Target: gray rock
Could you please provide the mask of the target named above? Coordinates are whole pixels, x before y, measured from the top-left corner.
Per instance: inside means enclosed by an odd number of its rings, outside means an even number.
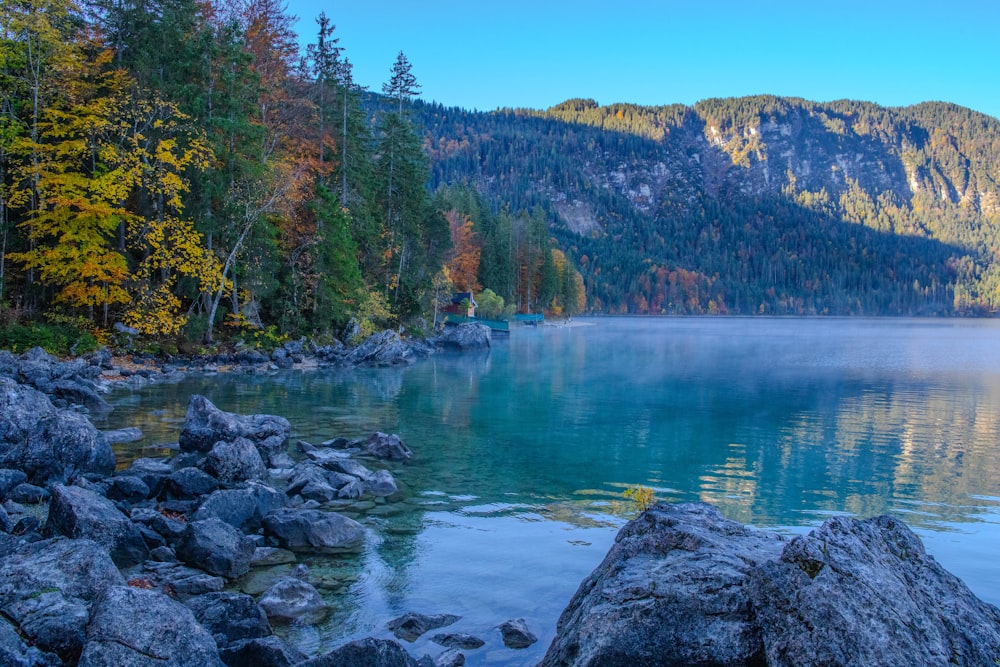
[[[441,633],[433,636],[430,640],[444,647],[469,650],[478,648],[486,644],[483,640],[473,635],[465,633]]]
[[[205,498],[192,517],[195,521],[211,518],[217,518],[246,533],[255,532],[261,527],[264,516],[276,509],[283,507],[288,502],[285,494],[265,484],[251,483],[244,487],[235,489],[224,489],[215,491]]]
[[[397,332],[390,330],[386,330],[373,334],[349,353],[348,362],[355,365],[387,366],[400,365],[413,363],[414,359],[410,349],[402,340]]]
[[[13,527],[13,523],[9,515],[4,507],[0,504],[0,533],[9,533]],[[0,557],[2,557],[1,553]]]
[[[111,501],[93,492],[83,488],[54,485],[45,531],[48,536],[61,535],[66,537],[91,539],[105,547],[118,567],[128,567],[141,562],[148,556],[148,549],[140,533],[130,519],[120,512]]]
[[[174,472],[165,480],[164,489],[170,497],[182,499],[195,499],[213,492],[218,488],[219,482],[215,477],[195,467],[185,467]]]
[[[107,480],[108,485],[106,495],[110,500],[124,500],[131,503],[135,503],[147,499],[152,495],[149,486],[145,483],[141,477],[132,475],[117,475]]]
[[[144,458],[139,458],[134,461],[129,468],[120,473],[126,475],[137,476],[146,484],[150,491],[150,497],[155,497],[159,495],[166,479],[174,471],[168,462],[160,459]]]
[[[219,592],[199,596],[188,599],[185,604],[193,613],[196,620],[212,634],[218,647],[222,648],[242,640],[266,637],[273,633],[264,611],[251,596],[232,592]]]
[[[417,661],[405,651],[401,645],[394,641],[369,637],[346,644],[322,656],[317,657],[302,663],[298,667],[418,667]]]
[[[192,395],[189,401],[185,422],[179,440],[182,451],[194,451],[207,452],[219,441],[232,441],[241,437],[250,440],[258,449],[265,462],[269,461],[272,452],[277,453],[285,448],[292,428],[287,419],[279,416],[267,415],[255,415],[243,416],[222,411],[215,406],[204,396]]]
[[[8,495],[9,500],[22,504],[37,504],[41,503],[49,497],[50,493],[44,488],[28,483],[22,483],[13,488]]]
[[[525,648],[536,642],[538,639],[528,628],[525,619],[521,618],[507,620],[499,626],[503,641],[508,648],[519,649]]]
[[[109,412],[113,409],[97,391],[94,382],[77,377],[54,380],[47,388],[47,393],[70,404],[80,405],[92,412],[102,413]]]
[[[300,495],[305,499],[312,499],[321,502],[327,502],[337,497],[337,487],[332,482],[326,470],[312,463],[301,463],[296,466],[289,477],[286,491],[287,495]]]
[[[863,521],[841,517],[833,518],[811,533],[788,542],[776,533],[754,530],[724,519],[711,505],[658,505],[623,527],[603,563],[583,583],[557,623],[557,635],[540,666],[628,664],[668,664],[771,665],[811,667],[861,665],[985,665],[1000,660],[1000,610],[981,601],[925,553],[919,539],[898,521],[885,516]]]
[[[6,469],[0,469],[0,499],[6,499],[10,491],[18,485],[27,481],[27,476],[22,470]]]
[[[181,561],[199,568],[211,574],[231,579],[241,576],[249,570],[254,548],[253,541],[234,527],[218,519],[211,518],[188,523],[176,547],[176,555]]]
[[[389,435],[380,432],[376,432],[367,438],[362,445],[364,452],[369,455],[380,459],[399,460],[409,460],[412,456],[412,452],[408,446],[402,442],[398,435]]]
[[[207,667],[222,667],[215,642],[207,630],[198,623],[188,608],[159,592],[127,587],[114,587],[95,609],[87,633],[87,641],[79,661],[79,667],[188,667],[192,665]]]
[[[367,479],[372,476],[373,472],[361,463],[343,455],[337,452],[338,456],[328,459],[326,463],[321,463],[325,469],[344,474],[360,479]]]
[[[262,567],[294,563],[298,560],[295,554],[288,550],[272,547],[257,547],[254,552],[251,562],[251,567]]]
[[[718,510],[708,504],[658,504],[622,528],[606,558],[582,584],[557,622],[557,634],[541,665],[599,665],[662,660],[664,664],[699,664],[746,665],[763,663],[763,648],[745,585],[751,570],[759,564],[778,559],[785,540],[773,533],[753,530],[722,517]]]
[[[921,541],[901,522],[886,515],[862,521],[846,517],[834,517],[807,535],[795,538],[785,547],[780,560],[764,564],[751,574],[749,588],[770,665],[877,665],[902,667],[917,662],[927,665],[983,665],[1000,663],[1000,610],[977,599],[963,583],[926,554]]]
[[[316,510],[299,510],[291,508],[281,508],[264,517],[263,526],[267,534],[275,537],[278,541],[279,545],[292,551],[309,551],[321,553],[339,553],[358,550],[363,544],[365,535],[364,528],[358,522],[335,513]]]
[[[483,324],[475,322],[445,327],[444,332],[436,338],[437,344],[447,349],[452,349],[461,351],[478,350],[488,350],[491,346],[491,331],[489,327]]]
[[[267,474],[267,469],[257,449],[253,443],[245,438],[235,438],[232,442],[220,441],[215,444],[207,455],[203,465],[204,470],[226,484],[231,484],[254,480],[264,480]]]
[[[178,539],[183,533],[186,523],[178,519],[169,517],[158,511],[151,509],[134,509],[131,513],[130,517],[135,524],[145,526],[154,531],[165,538],[165,540],[172,543]]]
[[[456,648],[450,648],[442,653],[433,660],[434,667],[462,667],[465,663],[465,656]]]
[[[354,478],[347,484],[341,487],[337,493],[337,497],[341,499],[357,499],[363,496],[367,489],[366,483],[362,480]]]
[[[396,494],[399,490],[395,480],[391,474],[385,470],[380,470],[375,472],[372,476],[364,480],[364,487],[366,492],[377,497],[387,497]]]
[[[107,439],[82,415],[66,410],[56,409],[45,395],[32,388],[18,384],[7,377],[0,377],[0,467],[16,469],[26,473],[29,482],[42,486],[51,481],[70,481],[81,475],[92,473],[107,476],[114,472],[115,460]]]
[[[142,575],[147,578],[158,588],[173,597],[183,600],[193,597],[222,591],[226,581],[221,577],[210,575],[201,570],[193,569],[172,561],[164,561],[160,562],[146,561],[142,566]]]
[[[105,548],[90,540],[74,540],[56,538],[22,545],[0,562],[0,611],[3,616],[17,623],[26,639],[41,649],[58,654],[65,659],[79,654],[84,641],[90,610],[109,588],[126,583]]]
[[[402,616],[392,620],[388,623],[388,627],[397,638],[412,642],[430,630],[446,626],[457,622],[462,617],[450,614],[437,614],[431,615],[412,612],[408,612]]]
[[[133,427],[127,427],[125,428],[101,431],[110,444],[122,444],[134,442],[143,439],[143,433],[139,428]]]
[[[62,667],[63,661],[57,656],[50,653],[45,653],[34,647],[28,646],[10,623],[0,616],[0,665],[12,667]]]
[[[264,593],[260,600],[260,606],[270,619],[281,622],[299,621],[304,623],[313,624],[322,621],[329,611],[329,606],[323,601],[318,592],[311,584],[294,577],[285,577],[279,580]]]
[[[295,667],[309,658],[277,637],[272,635],[267,637],[247,639],[235,642],[220,650],[219,655],[223,662],[229,667]]]

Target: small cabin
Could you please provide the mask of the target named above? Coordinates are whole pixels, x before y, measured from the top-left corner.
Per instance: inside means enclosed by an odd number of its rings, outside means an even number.
[[[475,317],[476,311],[478,305],[474,299],[472,292],[455,292],[452,298],[450,305],[443,310],[447,313],[468,317]],[[463,304],[467,302],[469,308],[464,308]]]

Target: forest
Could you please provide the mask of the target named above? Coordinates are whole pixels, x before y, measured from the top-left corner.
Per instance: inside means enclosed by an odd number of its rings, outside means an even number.
[[[577,312],[585,306],[581,277],[551,241],[543,209],[495,212],[467,187],[430,187],[430,165],[423,134],[411,111],[421,88],[404,53],[387,65],[382,90],[367,92],[352,81],[352,63],[339,45],[334,22],[322,14],[314,20],[310,43],[300,44],[293,18],[280,0],[4,0],[0,5],[0,325],[5,347],[27,346],[30,339],[61,328],[85,333],[97,343],[113,342],[117,326],[167,350],[195,350],[233,340],[260,342],[296,336],[338,338],[352,319],[361,336],[382,327],[398,327],[419,334],[434,325],[426,319],[457,290],[484,293],[486,306],[498,312]]]
[[[1000,298],[1000,121],[952,104],[928,103],[906,108],[888,108],[865,102],[843,101],[818,103],[792,98],[759,96],[705,100],[693,106],[644,107],[628,104],[599,105],[594,100],[573,99],[546,110],[506,109],[484,114],[420,103],[415,108],[430,137],[433,183],[469,183],[498,205],[515,210],[540,206],[553,221],[552,237],[584,277],[588,309],[594,312],[626,314],[857,315],[983,316],[996,313]]]
[[[348,329],[361,335],[389,326],[417,335],[429,332],[454,292],[474,292],[485,316],[536,313],[807,315],[994,315],[1000,303],[1000,121],[940,101],[899,109],[846,100],[825,103],[764,95],[652,107],[574,99],[545,110],[504,109],[484,114],[422,101],[410,60],[400,51],[377,92],[357,85],[332,19],[323,13],[299,32],[281,0],[5,0],[0,3],[0,347],[19,348],[59,330],[88,336],[95,344],[114,342],[121,331],[137,332],[150,347],[194,351],[236,341],[263,344],[290,337],[339,338]]]

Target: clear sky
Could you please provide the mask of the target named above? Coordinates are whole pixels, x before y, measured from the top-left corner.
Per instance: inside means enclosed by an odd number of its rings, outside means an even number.
[[[498,0],[289,0],[289,12],[297,16],[301,44],[315,40],[315,18],[323,10],[337,27],[335,34],[354,66],[355,82],[379,92],[400,49],[411,62],[425,100],[469,109],[492,110],[501,107],[546,108],[572,97],[592,98],[603,105],[620,102],[654,105],[677,103],[692,104],[704,98],[772,94],[824,101],[847,98],[898,107],[930,100],[950,101],[1000,118],[1000,0],[740,0]]]

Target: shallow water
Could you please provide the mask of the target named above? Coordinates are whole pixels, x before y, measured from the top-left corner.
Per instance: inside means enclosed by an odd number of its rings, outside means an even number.
[[[474,633],[488,642],[482,649],[465,651],[468,665],[536,664],[553,638],[556,619],[583,578],[602,560],[618,528],[634,511],[621,492],[631,484],[651,485],[660,500],[713,502],[729,519],[800,533],[833,514],[868,516],[889,512],[907,521],[923,538],[929,552],[987,601],[1000,605],[1000,584],[994,558],[1000,536],[1000,320],[738,319],[605,319],[583,320],[589,326],[520,328],[486,355],[436,356],[408,368],[191,377],[177,385],[162,385],[111,395],[116,409],[102,427],[139,426],[146,439],[117,452],[121,461],[160,453],[178,437],[189,395],[203,393],[225,411],[280,414],[291,420],[294,440],[366,435],[376,430],[398,433],[416,453],[413,463],[388,467],[407,490],[407,501],[359,513],[370,535],[362,555],[307,559],[335,612],[317,628],[284,628],[281,633],[307,651],[327,650],[360,635],[390,636],[384,623],[407,610],[462,615],[447,631]],[[541,640],[522,652],[503,648],[496,624],[523,616]],[[432,632],[406,648],[416,655],[444,650],[428,641]],[[267,581],[241,582],[252,591]]]

